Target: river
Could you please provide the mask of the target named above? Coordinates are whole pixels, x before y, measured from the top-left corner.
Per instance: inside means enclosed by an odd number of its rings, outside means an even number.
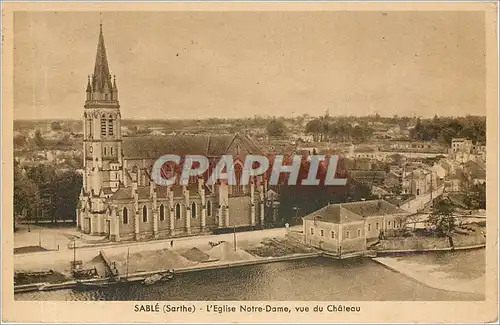
[[[171,282],[146,287],[141,284],[83,292],[68,290],[15,294],[15,300],[102,300],[125,301],[198,301],[202,300],[299,301],[429,301],[483,300],[485,295],[441,290],[428,287],[389,269],[367,258],[350,259],[341,261],[327,258],[306,259],[215,270],[209,270],[180,274]],[[473,278],[485,275],[485,249],[467,251],[436,253],[398,257],[419,264],[440,264],[450,277]]]

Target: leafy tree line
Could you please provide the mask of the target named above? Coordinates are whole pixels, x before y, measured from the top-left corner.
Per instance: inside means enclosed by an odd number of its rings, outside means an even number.
[[[354,126],[345,120],[341,119],[331,120],[327,118],[320,118],[309,121],[306,125],[305,132],[314,136],[315,141],[327,141],[333,139],[333,140],[361,142],[365,141],[373,135],[374,130],[364,123]]]
[[[448,145],[451,145],[451,139],[455,137],[462,137],[470,139],[474,142],[486,142],[486,117],[481,117],[471,116],[456,118],[438,118],[436,115],[434,118],[425,120],[417,119],[416,126],[411,130],[410,135],[412,139],[425,141],[436,140]]]
[[[329,204],[332,204],[365,200],[369,200],[374,198],[371,193],[371,187],[367,184],[356,181],[352,179],[348,179],[346,186],[328,186],[324,185],[314,186],[291,186],[285,185],[280,187],[280,202],[279,215],[283,223],[296,224],[300,223],[300,218],[321,208]]]
[[[465,198],[465,203],[469,209],[486,209],[486,184],[475,184],[471,186],[470,186],[468,190],[468,194]]]
[[[34,138],[31,139],[22,134],[16,135],[13,139],[14,149],[29,149],[33,150],[42,149],[72,149],[81,148],[82,143],[82,139],[72,139],[69,133],[65,133],[61,139],[55,140],[45,139],[39,129],[35,129]]]
[[[286,128],[284,122],[280,120],[272,119],[267,125],[267,132],[269,136],[283,136],[285,133],[286,132]]]
[[[22,172],[17,163],[14,164],[14,212],[15,216],[22,216],[32,221],[37,221],[37,211],[44,210],[50,215],[53,222],[57,222],[58,219],[71,219],[76,220],[76,209],[80,192],[83,182],[82,175],[73,170],[59,171],[55,168],[51,166],[39,165]]]

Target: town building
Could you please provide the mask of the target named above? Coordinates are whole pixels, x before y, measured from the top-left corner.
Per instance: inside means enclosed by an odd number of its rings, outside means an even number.
[[[303,218],[303,237],[304,243],[320,249],[342,254],[366,250],[369,245],[377,241],[380,235],[391,229],[401,229],[404,224],[404,219],[408,216],[408,212],[384,200],[371,200],[365,201],[336,204],[330,204],[304,217]]]
[[[402,183],[402,190],[403,194],[423,195],[428,193],[432,190],[436,189],[439,185],[439,179],[436,173],[430,169],[424,168],[419,167],[407,173],[403,176]]]
[[[228,185],[223,182],[210,186],[206,186],[206,177],[192,177],[188,185],[157,186],[151,179],[152,166],[159,157],[168,154],[183,156],[190,154],[204,155],[210,159],[209,171],[214,168],[217,160],[223,155],[230,154],[237,158],[234,167],[237,181],[242,172],[242,162],[247,154],[263,154],[260,149],[249,137],[237,135],[203,136],[159,136],[123,137],[122,132],[119,93],[116,80],[110,73],[101,24],[93,76],[88,79],[83,116],[84,128],[83,153],[83,185],[77,211],[77,226],[84,233],[92,235],[106,235],[111,241],[138,240],[149,238],[166,238],[206,233],[219,229],[238,227],[256,227],[264,225],[264,196],[267,190],[267,181],[256,176],[248,185]],[[173,169],[166,172],[179,172]]]
[[[471,140],[464,138],[452,138],[451,143],[451,148],[452,152],[457,153],[455,152],[471,153],[473,145]]]
[[[448,175],[444,181],[444,188],[443,192],[462,192],[464,188],[465,181],[465,177],[462,170],[460,169],[455,169],[452,174]]]

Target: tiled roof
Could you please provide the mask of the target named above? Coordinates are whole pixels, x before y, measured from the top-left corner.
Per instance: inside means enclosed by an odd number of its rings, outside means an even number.
[[[127,187],[129,188],[119,188],[110,198],[113,200],[117,200],[130,199],[134,198],[132,196],[132,191],[131,187]]]
[[[345,223],[357,221],[361,221],[365,217],[381,215],[406,213],[406,211],[401,209],[394,205],[384,200],[372,200],[366,201],[345,203],[329,205],[318,210],[303,218],[309,220],[313,220],[319,217],[321,221],[336,223]]]
[[[151,136],[129,137],[124,137],[122,146],[124,157],[129,159],[134,158],[149,158],[156,159],[167,154],[173,154],[182,156],[190,154],[193,155],[203,155],[211,157],[217,157],[225,154],[233,141],[237,138],[243,143],[248,151],[252,154],[257,154],[261,152],[257,145],[250,139],[245,136],[233,135],[209,136],[201,135],[189,136],[167,135],[165,136]]]
[[[406,213],[406,211],[384,200],[370,200],[368,201],[353,202],[347,203],[342,203],[341,205],[352,212],[365,217],[386,214]]]
[[[383,171],[375,171],[357,170],[350,170],[351,177],[356,178],[385,178],[386,176],[385,172]]]
[[[362,217],[344,208],[339,204],[331,205],[326,206],[315,212],[308,215],[303,219],[310,220],[315,220],[315,219],[326,222],[330,222],[339,224],[340,223],[346,223],[356,221],[362,221],[363,219]]]

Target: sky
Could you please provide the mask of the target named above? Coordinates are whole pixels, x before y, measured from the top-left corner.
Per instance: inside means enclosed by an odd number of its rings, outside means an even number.
[[[323,115],[328,109],[330,116],[379,114],[383,116],[429,116],[486,115],[485,92],[486,86],[484,13],[480,12],[379,12],[320,11],[314,12],[103,12],[16,12],[14,19],[14,119],[32,119],[47,118],[78,119],[82,116],[88,75],[93,73],[99,30],[101,20],[111,73],[116,76],[123,119],[197,119],[213,117],[226,118],[250,117],[255,115],[274,116]]]

